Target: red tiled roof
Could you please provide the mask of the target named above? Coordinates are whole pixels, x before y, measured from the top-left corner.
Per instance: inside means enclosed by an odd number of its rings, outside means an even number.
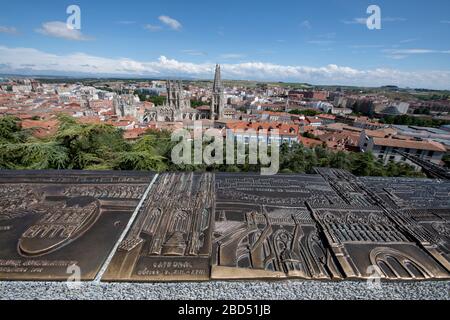
[[[33,134],[35,137],[39,137],[41,138],[49,136],[55,134],[58,129],[59,125],[59,121],[57,120],[23,120],[21,123],[22,128],[25,129],[31,129],[33,130]]]
[[[77,120],[79,123],[88,124],[94,124],[101,123],[101,121],[99,117],[95,116],[82,116],[84,117],[77,118]]]
[[[151,129],[147,128],[133,128],[135,129],[126,130],[123,135],[124,139],[130,140],[139,138],[141,136]]]
[[[305,146],[308,147],[314,147],[323,145],[323,142],[319,140],[314,139],[301,136],[299,136],[299,142]]]
[[[21,124],[23,129],[39,128],[48,129],[54,128],[58,127],[59,123],[57,120],[50,120],[46,121],[36,120],[23,120]]]
[[[251,129],[257,131],[268,132],[271,130],[278,130],[280,135],[288,135],[297,136],[300,128],[296,125],[291,125],[283,123],[277,122],[253,122],[237,121],[232,122],[226,122],[226,128],[235,131],[239,131],[237,130],[243,131]]]
[[[321,119],[313,117],[306,117],[306,120],[310,123],[321,123],[322,121]]]
[[[317,115],[318,118],[331,120],[335,120],[336,118],[336,116],[329,114],[321,114]]]
[[[394,129],[390,128],[384,128],[386,129],[374,130],[364,130],[365,134],[369,137],[384,138],[395,135],[398,132]]]
[[[388,138],[373,138],[374,144],[381,146],[401,148],[410,149],[426,150],[435,151],[446,152],[445,146],[440,143],[433,141],[423,141],[407,140],[403,140]]]

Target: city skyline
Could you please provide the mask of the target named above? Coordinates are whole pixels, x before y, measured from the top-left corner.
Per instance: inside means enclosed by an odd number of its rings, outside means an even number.
[[[2,4],[3,9],[0,15],[0,73],[34,75],[153,77],[209,78],[216,63],[221,63],[223,79],[306,82],[319,85],[345,85],[368,86],[396,85],[403,87],[450,89],[450,45],[441,40],[450,37],[450,4],[446,1],[414,1],[413,5],[406,1],[376,1],[317,1],[313,3],[286,1],[276,2],[244,2],[228,1],[226,5],[212,5],[204,1],[185,3],[180,1],[143,3],[130,0],[126,5],[112,2],[62,1],[57,4],[53,1],[43,1],[31,10],[22,10],[27,1]],[[381,8],[382,30],[369,30],[365,25],[367,6],[375,4]],[[69,30],[66,26],[66,8],[74,3],[81,8],[81,30]]]

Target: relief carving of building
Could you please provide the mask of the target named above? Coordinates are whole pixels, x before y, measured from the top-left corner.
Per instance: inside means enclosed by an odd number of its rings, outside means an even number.
[[[391,186],[386,186],[382,178],[358,178],[342,170],[323,169],[316,169],[330,184],[335,184],[337,179],[341,179],[341,184],[352,186],[353,193],[340,193],[347,203],[352,204],[351,197],[364,198],[377,210],[367,213],[367,205],[359,208],[352,206],[344,210],[312,209],[317,220],[324,226],[328,241],[339,258],[347,277],[366,278],[370,277],[370,266],[377,266],[382,277],[392,279],[414,279],[447,278],[449,270],[445,253],[434,244],[433,235],[424,228],[401,208],[435,206],[428,200],[436,196],[437,206],[445,205],[445,201],[442,195],[445,191],[439,186],[440,182],[436,180],[434,186],[429,184],[429,180],[394,179],[387,181]],[[356,252],[364,250],[365,254],[358,256]],[[371,179],[376,180],[375,184],[368,183]],[[413,199],[418,201],[408,201],[408,198]],[[405,183],[410,184],[405,189]],[[396,194],[395,190],[402,190]],[[421,202],[417,197],[421,195]]]
[[[269,176],[246,173],[165,173],[157,175],[144,172],[20,171],[0,171],[0,279],[15,280],[65,280],[67,267],[75,264],[81,267],[83,281],[100,277],[105,281],[197,281],[229,279],[311,279],[328,280],[367,279],[376,276],[389,280],[450,279],[450,183],[445,180],[369,177],[356,177],[344,170],[316,168],[317,174],[284,174]]]
[[[279,175],[275,177],[247,176],[227,174],[216,174],[216,219],[214,235],[212,279],[281,278],[290,277],[297,278],[336,279],[342,276],[333,254],[322,240],[321,231],[304,204],[308,201],[325,204],[340,203],[340,199],[324,181],[316,176]]]
[[[112,262],[106,275],[106,279],[153,280],[206,280],[209,276],[209,266],[214,195],[214,179],[212,173],[198,174],[190,173],[186,174],[162,174],[153,187],[138,215],[131,230],[120,246],[116,256]]]
[[[55,280],[64,280],[68,279],[67,268],[74,264],[80,267],[82,280],[93,280],[117,240],[151,180],[151,174],[144,175],[133,173],[90,172],[54,171],[0,171],[0,279]]]

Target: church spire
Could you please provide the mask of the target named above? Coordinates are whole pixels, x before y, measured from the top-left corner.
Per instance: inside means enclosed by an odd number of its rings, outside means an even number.
[[[222,90],[223,89],[222,87],[221,70],[220,66],[221,65],[217,64],[215,70],[215,74],[213,88],[213,92],[218,92]]]
[[[221,69],[219,64],[217,64],[215,70],[215,74],[212,92],[211,107],[210,111],[211,115],[211,120],[215,120],[222,119],[224,115],[224,109],[225,105],[224,100],[224,92],[221,75]]]

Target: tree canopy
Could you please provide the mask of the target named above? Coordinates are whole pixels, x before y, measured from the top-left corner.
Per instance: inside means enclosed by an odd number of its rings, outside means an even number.
[[[80,124],[74,118],[64,115],[58,115],[59,127],[55,135],[45,138],[37,138],[33,136],[31,130],[22,130],[19,119],[10,116],[0,118],[0,169],[70,169],[93,170],[144,170],[161,172],[166,171],[191,171],[260,172],[261,164],[249,164],[248,158],[245,164],[231,165],[224,164],[220,165],[176,165],[171,160],[171,152],[175,142],[171,142],[171,133],[167,131],[150,131],[135,141],[126,141],[123,137],[123,131],[107,124]],[[386,166],[376,160],[371,153],[335,152],[320,146],[313,148],[307,148],[300,144],[294,144],[290,146],[283,144],[280,150],[280,172],[289,173],[314,173],[313,167],[328,167],[344,169],[361,176],[390,176],[423,177],[422,173],[416,171],[407,164],[391,162]]]

